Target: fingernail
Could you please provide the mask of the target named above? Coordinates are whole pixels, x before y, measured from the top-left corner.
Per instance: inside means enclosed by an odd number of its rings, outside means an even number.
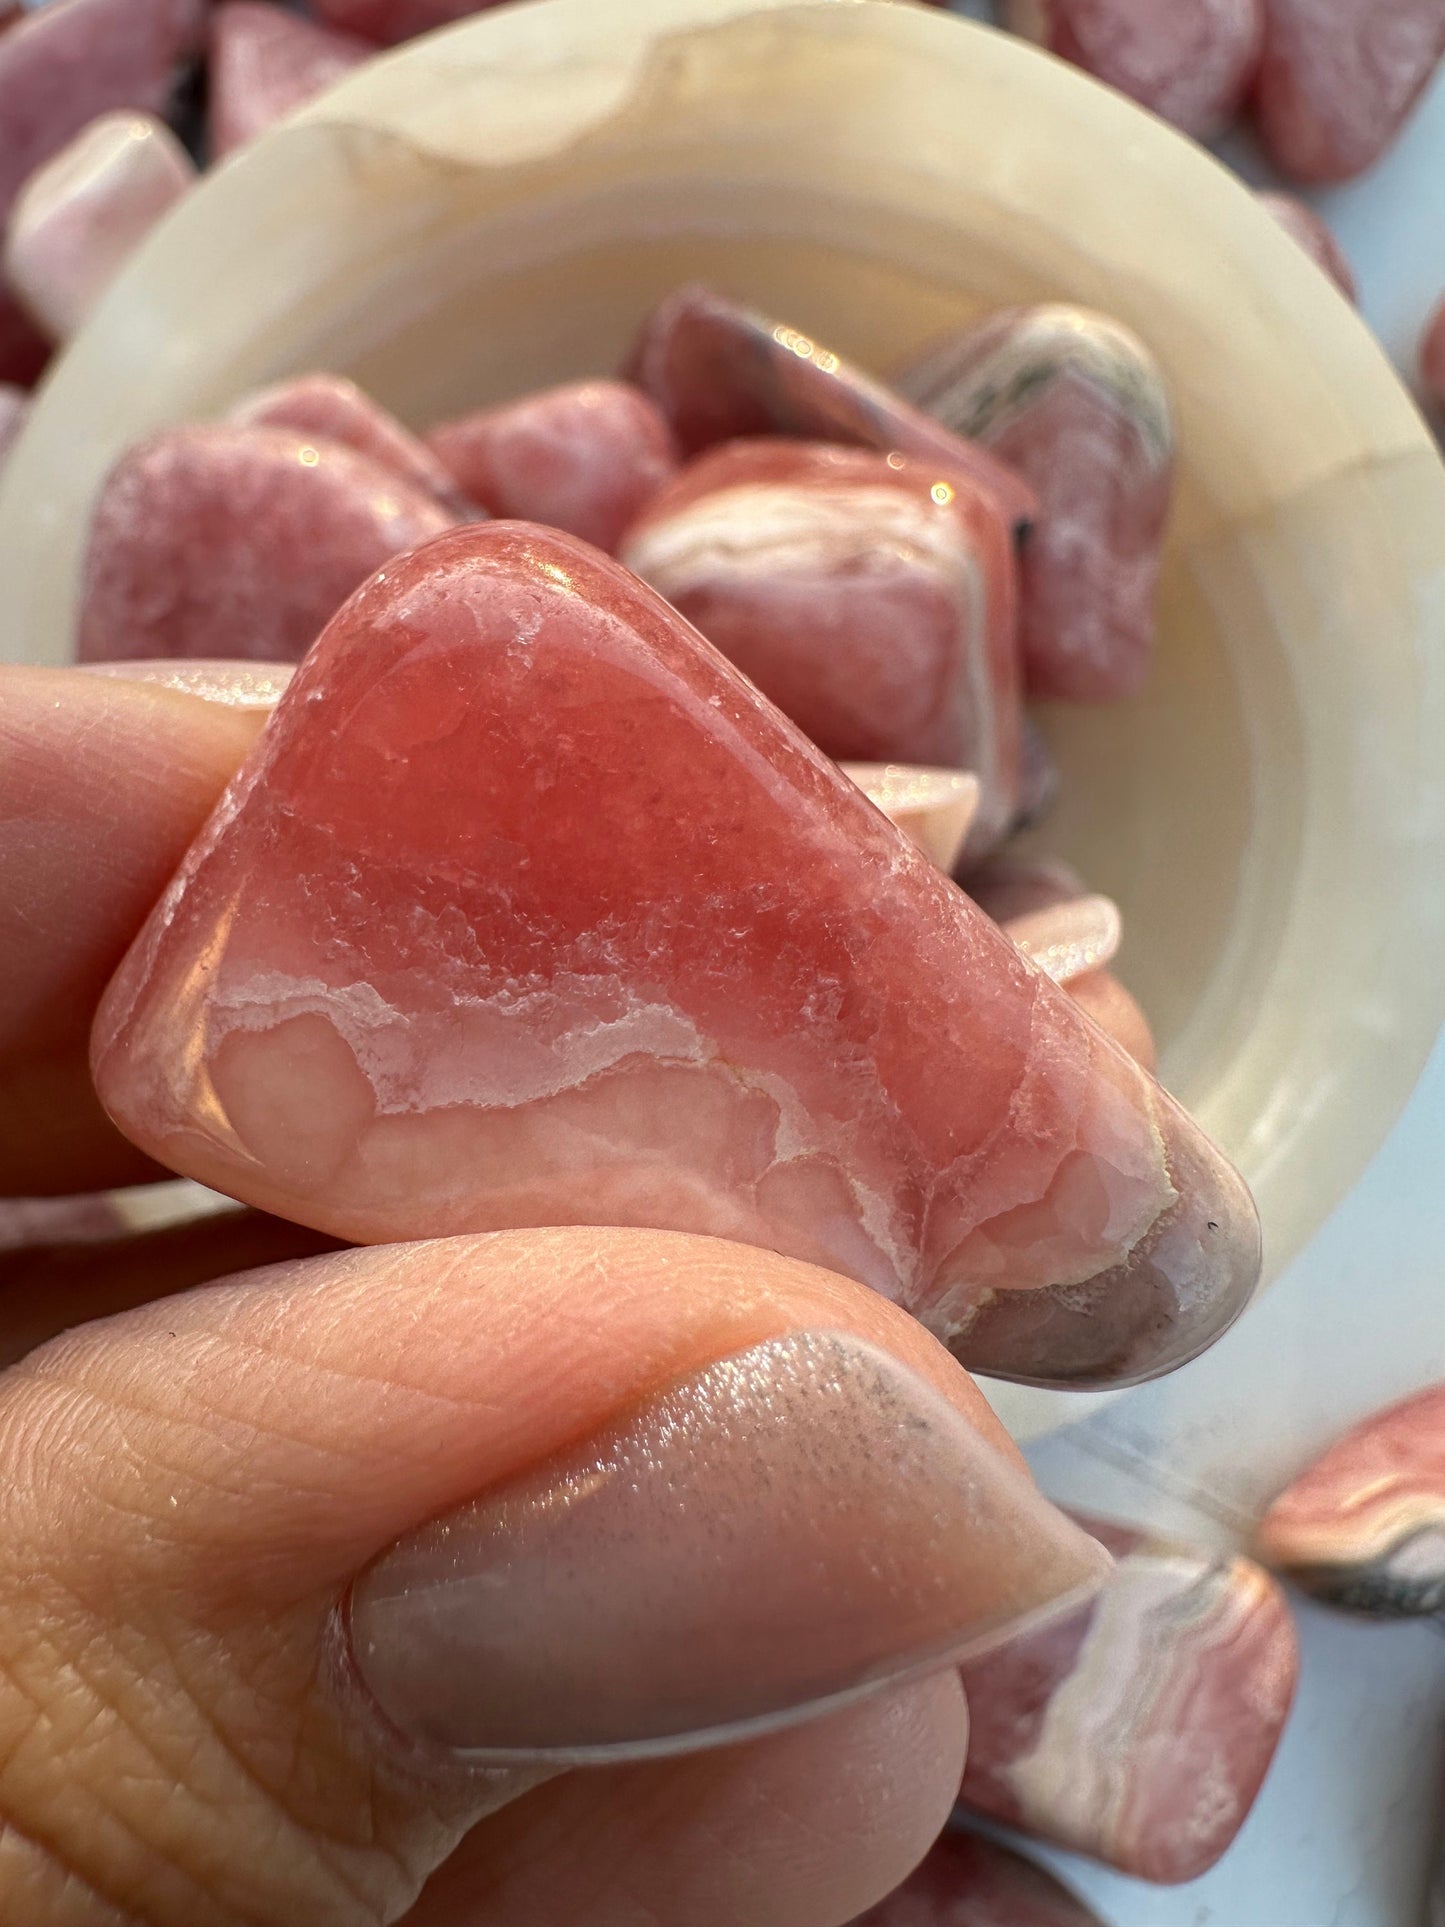
[[[86,674],[146,682],[232,708],[266,710],[274,708],[295,672],[293,664],[224,660],[151,659],[84,663],[76,666]]]
[[[776,1729],[964,1657],[1097,1589],[1109,1570],[1108,1554],[1041,1496],[1025,1472],[996,1453],[942,1395],[884,1353],[848,1335],[792,1334],[717,1363],[650,1399],[615,1425],[521,1480],[404,1540],[359,1579],[348,1606],[355,1669],[385,1716],[406,1735],[492,1765],[533,1759],[573,1764],[672,1754]]]
[[[1117,906],[1108,897],[1088,895],[1020,916],[1007,922],[1003,928],[1018,948],[1054,981],[1063,985],[1106,966],[1117,955],[1122,937],[1122,920]]]

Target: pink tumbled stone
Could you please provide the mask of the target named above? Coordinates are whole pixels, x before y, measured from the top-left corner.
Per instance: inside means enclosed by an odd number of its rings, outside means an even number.
[[[194,163],[171,130],[152,115],[130,111],[100,116],[31,176],[15,200],[5,238],[4,265],[10,284],[45,331],[61,342],[76,331],[127,260],[156,224],[187,194],[198,176]]]
[[[1027,523],[1036,507],[1033,491],[1016,473],[986,450],[955,435],[816,341],[700,286],[689,285],[671,294],[647,317],[624,371],[657,401],[686,455],[738,438],[783,435],[901,453],[955,471],[991,492],[1009,524]]]
[[[426,441],[465,493],[496,516],[538,522],[578,536],[611,554],[629,525],[678,469],[671,432],[655,404],[630,383],[591,379],[562,386],[435,426]]]
[[[8,383],[0,382],[0,468],[2,468],[10,449],[23,428],[29,405],[29,397],[23,389]]]
[[[915,1873],[895,1892],[854,1922],[852,1927],[1103,1927],[1096,1915],[1054,1877],[1010,1849],[976,1835],[951,1832],[941,1838]]]
[[[1445,7],[1440,0],[1265,0],[1265,40],[1254,100],[1256,124],[1267,151],[1283,172],[1303,182],[1343,182],[1367,170],[1394,141],[1445,52]]]
[[[1106,702],[1138,693],[1152,654],[1161,550],[1172,499],[1175,445],[1171,407],[1160,370],[1144,344],[1123,326],[1085,309],[1048,305],[1005,311],[937,343],[903,373],[899,386],[948,425],[1003,457],[1037,491],[1040,512],[1021,558],[1020,640],[1029,692],[1045,699]]]
[[[292,680],[263,735],[107,991],[93,1036],[93,1067],[104,1104],[125,1131],[176,1170],[333,1234],[368,1243],[525,1225],[626,1224],[708,1233],[776,1249],[851,1275],[907,1306],[976,1365],[1042,1382],[1096,1383],[1155,1374],[1209,1344],[1247,1298],[1259,1266],[1257,1222],[1244,1185],[1180,1109],[1123,1055],[735,669],[644,584],[582,542],[529,524],[471,524],[388,566],[342,608]]]
[[[268,0],[223,0],[212,15],[209,78],[210,141],[213,158],[220,159],[303,106],[376,53],[373,42],[303,19]]]
[[[1219,132],[1236,113],[1254,77],[1262,42],[1261,0],[1004,0],[1004,24],[1086,70],[1196,138],[1205,139]]]
[[[1015,564],[1009,531],[990,494],[920,461],[825,444],[762,438],[728,443],[691,462],[629,531],[619,558],[668,599],[829,755],[841,760],[929,765],[972,771],[981,789],[971,841],[984,850],[997,842],[1013,823],[1020,787],[1021,715],[1016,633]]]
[[[383,44],[393,44],[488,9],[500,0],[312,0],[312,11],[334,27]]]
[[[1027,1832],[1155,1883],[1174,1884],[1199,1877],[1226,1852],[1250,1811],[1283,1732],[1298,1674],[1297,1638],[1283,1594],[1265,1572],[1245,1558],[1213,1555],[1090,1518],[1079,1519],[1119,1560],[1112,1580],[1091,1603],[962,1667],[970,1714],[969,1755],[962,1788],[965,1804]]]
[[[950,874],[957,862],[978,807],[979,783],[972,774],[941,769],[891,764],[844,763],[843,769],[876,807],[943,871]]]
[[[207,0],[50,0],[0,39],[0,225],[4,222],[15,195],[29,176],[98,116],[121,108],[159,114],[170,100],[178,67],[201,49]]]
[[[402,480],[432,497],[459,520],[477,519],[479,511],[424,442],[350,380],[332,374],[316,373],[290,379],[247,396],[230,411],[228,419],[238,425],[284,429],[350,448]]]
[[[1353,270],[1334,234],[1314,209],[1294,196],[1282,192],[1260,191],[1257,198],[1279,224],[1335,283],[1351,302],[1357,301],[1358,290]]]
[[[1426,399],[1440,414],[1445,414],[1445,299],[1442,299],[1432,315],[1422,337],[1419,353],[1420,375]]]
[[[1445,1614],[1445,1384],[1437,1384],[1376,1414],[1351,1430],[1296,1479],[1266,1513],[1255,1536],[1258,1556],[1316,1597],[1346,1610],[1384,1618]]]
[[[456,519],[431,498],[352,450],[280,429],[222,426],[165,431],[129,451],[109,474],[95,510],[85,568],[78,642],[81,660],[175,657],[299,660],[350,592],[391,557],[455,526]]]

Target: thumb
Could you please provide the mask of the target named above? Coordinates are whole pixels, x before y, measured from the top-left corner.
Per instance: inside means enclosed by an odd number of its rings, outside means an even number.
[[[516,1927],[519,1881],[529,1927],[629,1922],[627,1852],[645,1862],[650,1917],[731,1923],[742,1891],[759,1927],[829,1927],[902,1878],[954,1796],[962,1746],[961,1702],[946,1677],[920,1716],[917,1683],[1013,1622],[1099,1581],[1103,1554],[1039,1497],[961,1370],[911,1320],[860,1287],[759,1251],[662,1233],[566,1229],[355,1251],[274,1267],[91,1325],[37,1351],[0,1380],[0,1799],[37,1923],[138,1918],[159,1927],[302,1920],[315,1924],[395,1921],[468,1833],[467,1927]],[[708,1835],[710,1800],[723,1801],[746,1889],[717,1874],[670,1912],[656,1891],[658,1867],[689,1865],[676,1842]],[[840,1792],[862,1744],[901,1790],[883,1832],[844,1826]],[[577,1820],[578,1799],[645,1806],[631,1850]],[[801,1875],[797,1839],[837,1828],[827,1900]],[[740,1741],[731,1778],[709,1752],[671,1768],[665,1789],[634,1761]],[[526,1794],[497,1827],[497,1877],[474,1884],[489,1851],[485,1816]],[[932,1733],[921,1757],[890,1757],[888,1736],[918,1732]],[[829,1712],[827,1745],[809,1751],[795,1723]],[[770,1787],[768,1800],[739,1804],[739,1771]],[[863,1717],[901,1692],[908,1717]]]

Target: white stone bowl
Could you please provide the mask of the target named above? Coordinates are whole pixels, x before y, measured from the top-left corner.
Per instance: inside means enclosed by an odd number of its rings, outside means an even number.
[[[1259,1197],[1271,1274],[1298,1250],[1359,1174],[1404,1104],[1445,1009],[1445,473],[1408,398],[1362,323],[1244,190],[1205,153],[1121,99],[1022,43],[928,9],[860,0],[543,0],[486,14],[378,60],[213,175],[149,241],[56,369],[0,486],[0,654],[55,663],[69,658],[87,505],[114,456],[154,426],[216,413],[248,387],[315,366],[346,371],[412,422],[614,364],[642,313],[679,280],[702,276],[881,370],[974,311],[1019,300],[1072,299],[1110,309],[1150,341],[1172,381],[1182,431],[1183,486],[1166,569],[1159,663],[1141,700],[1117,708],[1056,710],[1046,721],[1066,777],[1063,804],[1040,836],[1125,907],[1123,974],[1156,1022],[1166,1079],[1240,1164]],[[998,1403],[1022,1434],[1060,1423],[1086,1402],[1004,1387]]]

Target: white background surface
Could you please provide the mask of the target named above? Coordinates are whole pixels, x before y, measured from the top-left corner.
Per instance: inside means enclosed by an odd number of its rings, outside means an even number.
[[[1376,1407],[1445,1374],[1445,1048],[1440,1049],[1383,1154],[1321,1234],[1241,1326],[1202,1361],[1032,1448],[1030,1458],[1051,1496],[1222,1546],[1242,1545],[1267,1499],[1336,1434]],[[1376,1627],[1348,1621],[1299,1601],[1303,1672],[1297,1707],[1263,1794],[1236,1845],[1212,1874],[1182,1889],[1154,1889],[1059,1855],[1052,1862],[1114,1927],[1424,1927],[1428,1860],[1436,1842],[1445,1853],[1445,1625]],[[1423,320],[1445,289],[1445,70],[1397,147],[1366,179],[1313,198],[1340,238],[1360,280],[1364,312],[1410,379]],[[1267,177],[1247,137],[1230,137],[1226,152],[1253,180]],[[966,0],[957,10],[987,19],[984,0]]]

